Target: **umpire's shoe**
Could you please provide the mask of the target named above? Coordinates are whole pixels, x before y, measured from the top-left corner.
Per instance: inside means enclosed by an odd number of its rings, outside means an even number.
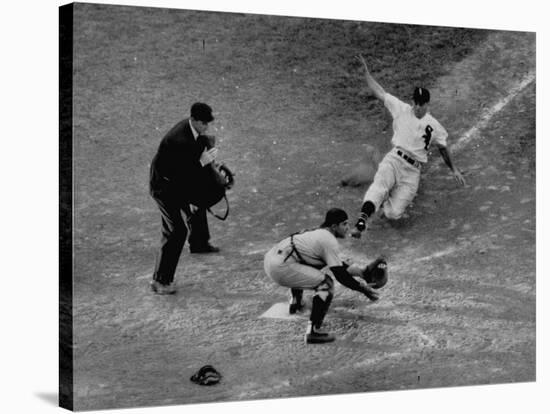
[[[316,329],[311,329],[311,331],[306,333],[305,336],[305,343],[308,344],[314,344],[329,343],[334,341],[335,340],[335,336],[329,333],[320,331]]]
[[[218,247],[214,246],[209,243],[205,243],[207,244],[199,245],[194,245],[190,246],[190,253],[196,254],[197,253],[201,254],[210,253],[217,253],[221,250]]]
[[[153,280],[150,285],[152,291],[157,294],[162,295],[176,294],[176,289],[174,285],[172,284],[165,285],[160,283],[160,282]]]

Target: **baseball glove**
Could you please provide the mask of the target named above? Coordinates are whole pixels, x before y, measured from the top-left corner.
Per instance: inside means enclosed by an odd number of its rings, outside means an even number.
[[[387,259],[383,256],[379,256],[379,257],[367,265],[363,271],[362,277],[367,283],[371,287],[375,289],[379,289],[386,285],[388,278]]]
[[[218,171],[220,176],[220,180],[222,184],[225,188],[227,190],[231,189],[233,186],[235,181],[234,177],[234,173],[224,164],[220,164],[219,166],[218,164]]]

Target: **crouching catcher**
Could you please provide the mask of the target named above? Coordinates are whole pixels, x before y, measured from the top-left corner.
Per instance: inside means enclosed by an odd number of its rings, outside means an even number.
[[[380,294],[375,290],[384,286],[388,279],[386,258],[380,257],[366,266],[361,266],[355,263],[344,263],[339,256],[339,246],[337,238],[345,238],[349,230],[348,214],[343,210],[336,207],[327,211],[325,220],[319,228],[296,233],[284,239],[267,252],[264,259],[264,269],[267,275],[281,286],[289,288],[291,298],[289,308],[291,314],[303,310],[303,290],[308,289],[314,292],[312,300],[311,313],[305,336],[305,343],[325,343],[335,341],[334,335],[320,329],[329,308],[334,295],[334,278],[345,287],[363,294],[372,301],[378,300]]]

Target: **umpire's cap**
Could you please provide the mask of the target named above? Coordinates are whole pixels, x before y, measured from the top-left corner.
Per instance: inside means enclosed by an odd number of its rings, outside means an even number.
[[[348,219],[348,216],[346,212],[342,209],[338,208],[331,208],[326,214],[324,222],[321,225],[321,227],[329,227],[334,224],[338,224]]]
[[[428,89],[421,87],[415,87],[413,94],[413,101],[415,104],[422,105],[429,102],[430,100],[430,93]]]
[[[196,120],[206,123],[208,123],[214,120],[212,113],[212,108],[208,104],[200,102],[195,102],[191,107],[191,117]]]

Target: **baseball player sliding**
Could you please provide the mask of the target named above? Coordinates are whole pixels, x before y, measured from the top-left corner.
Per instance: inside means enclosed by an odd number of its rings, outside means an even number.
[[[413,93],[412,106],[387,93],[372,76],[363,57],[357,56],[364,66],[367,85],[375,96],[382,101],[393,117],[393,135],[392,140],[393,148],[388,152],[380,163],[372,183],[364,195],[360,216],[352,232],[352,236],[358,238],[366,228],[368,219],[382,206],[384,215],[389,219],[399,219],[404,213],[406,208],[415,197],[419,184],[422,165],[427,162],[427,155],[431,144],[435,143],[443,159],[454,175],[457,182],[461,185],[465,185],[465,181],[459,170],[453,165],[446,144],[448,134],[438,121],[428,112],[430,94],[427,89],[416,86]]]

